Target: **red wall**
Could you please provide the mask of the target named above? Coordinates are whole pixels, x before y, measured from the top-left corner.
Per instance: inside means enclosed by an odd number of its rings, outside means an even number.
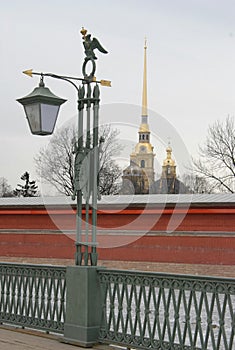
[[[235,207],[191,208],[187,211],[181,207],[174,216],[174,220],[183,219],[174,232],[166,232],[169,221],[172,217],[173,208],[167,208],[162,213],[156,208],[148,209],[145,214],[141,208],[131,208],[118,212],[107,211],[98,213],[98,226],[107,232],[98,235],[99,249],[99,260],[123,260],[191,263],[216,264],[226,264],[231,265],[235,264]],[[53,209],[49,210],[24,208],[20,209],[9,208],[0,210],[0,256],[36,257],[59,258],[73,258],[75,250],[74,241],[75,237],[70,238],[68,230],[75,230],[75,214],[74,210]],[[142,231],[143,237],[135,235],[135,231]],[[128,226],[132,221],[131,231],[128,232]],[[114,235],[110,229],[116,230]],[[141,220],[138,219],[141,214]]]
[[[133,230],[144,230],[148,227],[148,231],[166,231],[170,219],[174,218],[174,221],[181,223],[176,227],[175,231],[208,231],[235,232],[235,208],[221,208],[216,208],[179,209],[174,212],[173,209],[166,209],[162,211],[157,209],[151,209],[143,211],[140,209],[128,209],[117,212],[112,212],[112,210],[98,211],[98,225],[100,229],[126,229],[126,225],[133,223],[129,229]],[[75,210],[52,210],[40,209],[36,210],[22,209],[21,210],[15,209],[0,209],[0,229],[47,229],[51,230],[66,229],[75,229]],[[149,224],[151,221],[151,227]]]
[[[151,236],[147,235],[138,239],[130,244],[114,248],[104,248],[98,249],[99,257],[102,260],[119,260],[142,261],[172,262],[202,264],[224,264],[231,265],[235,264],[235,236],[230,237],[226,236],[197,236],[177,235],[176,234],[165,236]],[[64,234],[36,233],[14,233],[0,233],[0,256],[56,258],[73,258],[75,250],[74,241]],[[106,235],[102,238],[106,240]]]

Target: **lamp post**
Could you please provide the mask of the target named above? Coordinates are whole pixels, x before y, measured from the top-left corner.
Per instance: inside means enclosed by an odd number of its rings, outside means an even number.
[[[111,86],[111,82],[106,80],[97,81],[95,75],[97,58],[93,50],[97,49],[103,53],[107,53],[96,38],[91,39],[91,35],[87,34],[87,30],[82,28],[81,32],[85,51],[85,56],[82,68],[83,78],[65,76],[49,73],[40,73],[29,70],[22,72],[30,76],[37,75],[41,76],[39,85],[28,95],[17,100],[24,108],[31,132],[36,135],[49,135],[53,133],[60,107],[66,100],[55,95],[45,86],[44,77],[48,77],[62,80],[68,82],[76,89],[78,97],[78,134],[77,139],[74,144],[74,153],[75,157],[74,168],[74,193],[72,197],[75,201],[77,197],[76,230],[76,242],[75,265],[96,266],[98,258],[96,248],[97,200],[98,192],[99,152],[99,139],[98,135],[99,123],[99,107],[100,97],[99,84],[106,86]],[[82,235],[82,199],[84,199],[85,205],[85,235]],[[89,227],[90,209],[92,226],[91,233]],[[90,111],[93,106],[93,119]],[[86,113],[86,126],[84,121]],[[77,86],[77,81],[82,82]],[[86,105],[86,112],[84,110]]]

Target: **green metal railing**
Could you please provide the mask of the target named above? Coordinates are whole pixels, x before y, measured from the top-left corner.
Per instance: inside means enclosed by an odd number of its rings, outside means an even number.
[[[235,280],[231,279],[176,275],[112,270],[100,270],[99,276],[103,291],[103,312],[99,338],[99,342],[118,344],[129,348],[169,350],[177,349],[231,350],[235,349],[234,333],[235,329]]]
[[[66,272],[66,268],[57,266],[14,264],[0,263],[0,322],[15,324],[25,327],[35,328],[52,332],[63,333],[65,316],[65,304],[66,284],[65,280]]]
[[[169,350],[179,349],[186,350],[235,350],[235,279],[139,272],[102,269],[98,271],[99,280],[101,284],[102,296],[102,310],[100,332],[98,340],[103,343],[118,344],[129,348]],[[64,328],[66,309],[65,301],[66,297],[66,268],[57,266],[14,264],[0,263],[0,322],[15,324],[24,327],[35,328],[51,332],[64,333]]]

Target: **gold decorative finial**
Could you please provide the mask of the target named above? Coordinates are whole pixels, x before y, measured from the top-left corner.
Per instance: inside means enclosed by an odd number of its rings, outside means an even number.
[[[83,26],[80,32],[83,36],[83,39],[85,39],[87,31]]]

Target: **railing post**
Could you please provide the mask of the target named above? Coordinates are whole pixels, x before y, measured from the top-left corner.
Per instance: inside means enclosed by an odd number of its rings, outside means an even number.
[[[66,298],[66,317],[65,321],[63,342],[81,346],[84,347],[91,347],[98,342],[98,338],[101,320],[102,308],[102,303],[101,296],[102,296],[98,273],[99,268],[96,266],[68,266],[66,272],[67,295]]]

